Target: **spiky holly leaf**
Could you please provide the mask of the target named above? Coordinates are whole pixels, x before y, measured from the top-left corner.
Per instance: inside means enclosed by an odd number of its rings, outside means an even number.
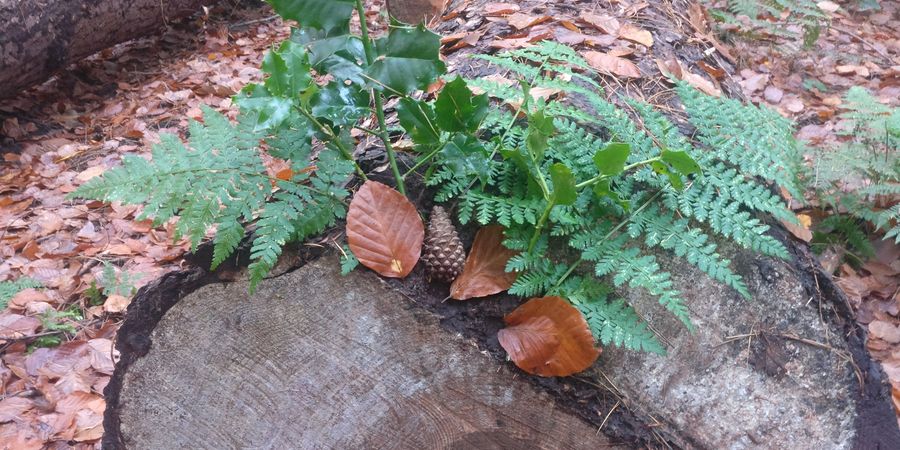
[[[284,18],[297,21],[301,26],[324,30],[324,32],[346,34],[349,29],[349,21],[355,5],[355,0],[267,0],[278,14]]]
[[[467,86],[465,81],[457,75],[455,79],[445,85],[435,101],[435,109],[437,124],[441,129],[451,132],[474,132],[487,114],[489,102],[487,94],[475,95]]]
[[[326,119],[335,125],[340,126],[355,124],[361,117],[369,112],[369,96],[356,85],[347,85],[336,81],[332,81],[325,86],[317,90],[310,99],[311,112],[315,116]]]
[[[574,203],[577,198],[576,182],[572,171],[565,164],[559,163],[555,163],[550,168],[550,174],[553,185],[553,203],[561,205],[570,205]]]
[[[593,158],[595,164],[602,175],[614,176],[620,174],[624,169],[625,164],[630,154],[630,145],[623,143],[618,143],[614,142],[609,144],[603,149],[596,152]]]
[[[395,26],[391,28],[389,35],[376,41],[378,57],[367,70],[368,76],[373,79],[372,86],[377,89],[386,91],[390,94],[408,94],[418,90],[423,90],[446,71],[446,65],[439,59],[440,37],[420,24],[418,27]]]
[[[403,97],[397,105],[398,118],[401,125],[416,144],[427,145],[437,144],[440,140],[440,136],[439,132],[436,128],[436,121],[435,112],[431,105],[423,101],[413,99],[409,97]]]

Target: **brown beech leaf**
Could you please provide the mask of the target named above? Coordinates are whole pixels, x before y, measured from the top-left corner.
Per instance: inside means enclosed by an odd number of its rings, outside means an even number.
[[[594,345],[594,340],[586,321],[578,310],[560,297],[551,296],[531,299],[503,318],[508,326],[498,332],[499,342],[519,368],[531,374],[548,377],[553,376],[568,376],[586,369],[592,365],[602,351]]]
[[[643,45],[648,48],[652,46],[653,42],[653,37],[649,31],[639,28],[631,24],[626,23],[619,28],[618,32],[618,36],[624,39]]]
[[[580,15],[581,20],[599,30],[607,34],[616,35],[621,27],[620,22],[614,17],[607,15],[601,15],[585,12]]]
[[[402,278],[407,276],[419,260],[424,236],[424,225],[414,205],[404,196],[389,186],[373,181],[366,181],[356,194],[351,202],[347,216],[346,232],[349,246],[353,253],[363,265],[386,277]]]
[[[477,297],[483,297],[504,291],[512,285],[516,278],[516,274],[506,272],[505,267],[510,257],[514,256],[516,252],[508,249],[502,245],[504,227],[497,225],[490,225],[479,230],[467,258],[462,272],[451,285],[451,297],[457,300],[464,300]]]
[[[641,77],[640,69],[634,63],[623,58],[605,53],[594,51],[588,51],[583,53],[583,55],[589,64],[598,71],[620,76],[624,77],[637,78]]]

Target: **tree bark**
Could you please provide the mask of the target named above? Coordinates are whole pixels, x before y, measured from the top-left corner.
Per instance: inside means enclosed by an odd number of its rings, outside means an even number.
[[[424,20],[426,23],[436,16],[440,15],[445,4],[445,0],[386,0],[388,9],[390,15],[405,23],[416,24]]]
[[[11,96],[23,89],[43,81],[71,63],[113,45],[149,34],[157,30],[169,21],[197,12],[201,6],[211,4],[214,0],[0,0],[0,23],[4,24],[0,35],[0,98]]]

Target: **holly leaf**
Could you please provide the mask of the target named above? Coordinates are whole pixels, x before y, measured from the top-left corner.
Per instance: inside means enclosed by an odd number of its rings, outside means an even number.
[[[550,168],[550,175],[553,185],[553,204],[570,205],[576,201],[577,197],[576,184],[574,176],[571,170],[565,164],[559,163],[555,163]]]
[[[609,179],[604,179],[593,185],[593,192],[599,197],[608,197],[623,207],[626,211],[630,209],[630,203],[627,201],[623,201],[617,193],[611,189],[611,184]]]
[[[370,180],[365,182],[352,199],[347,215],[346,231],[349,248],[361,264],[386,277],[404,278],[410,273],[419,259],[424,238],[424,225],[414,205],[404,196],[389,186]]]
[[[261,131],[277,127],[290,115],[293,102],[290,98],[272,95],[265,86],[257,84],[248,84],[239,94],[234,97],[235,102],[253,125],[253,131]]]
[[[508,289],[516,279],[517,274],[504,271],[508,260],[517,253],[504,247],[502,243],[504,230],[501,225],[492,225],[481,228],[477,233],[462,272],[451,285],[451,297],[457,300],[464,300],[477,297],[482,297],[498,293]]]
[[[437,124],[441,129],[451,132],[474,132],[487,114],[489,102],[487,94],[474,95],[463,79],[458,76],[455,79],[445,85],[435,101],[435,108]]]
[[[436,121],[435,112],[429,104],[423,101],[413,99],[409,97],[403,97],[396,107],[400,124],[416,144],[427,145],[437,144],[440,140],[440,135],[438,131],[435,127]]]
[[[302,45],[308,49],[310,65],[319,73],[329,73],[337,80],[341,81],[348,80],[359,85],[366,85],[364,74],[366,63],[366,58],[362,40],[357,36],[346,34],[330,36],[323,31],[311,29],[297,29],[292,32],[291,40]]]
[[[543,297],[531,299],[503,318],[508,326],[498,332],[498,340],[515,364],[525,372],[545,377],[558,376],[568,376],[582,371],[590,367],[602,351],[594,345],[594,340],[586,321],[580,312],[565,300],[559,297]]]
[[[291,97],[308,88],[312,80],[310,73],[311,68],[307,54],[304,48],[297,43],[287,40],[282,43],[278,49],[267,52],[262,63],[262,70],[269,75],[265,81],[265,85],[271,95]]]
[[[698,174],[701,172],[701,168],[697,162],[685,151],[676,151],[664,150],[661,154],[661,159],[669,165],[673,169],[683,175]]]
[[[361,117],[369,112],[369,95],[355,85],[348,85],[333,80],[319,90],[310,98],[311,113],[317,117],[326,119],[335,125],[342,126],[355,124]]]
[[[542,161],[545,150],[548,148],[548,139],[556,130],[552,117],[544,114],[542,110],[538,111],[530,115],[528,119],[529,121],[528,134],[526,138],[526,146],[535,161]]]
[[[267,0],[276,12],[283,18],[297,21],[303,27],[308,27],[336,33],[345,34],[349,32],[349,21],[355,6],[355,0]]]
[[[420,24],[418,27],[393,26],[387,37],[377,40],[376,44],[379,56],[367,70],[368,76],[374,80],[372,87],[380,90],[384,89],[392,93],[403,95],[419,90],[424,90],[442,74],[446,71],[446,65],[439,59],[440,37]]]
[[[625,143],[619,143],[615,142],[609,144],[603,149],[596,152],[593,158],[595,164],[602,175],[614,176],[623,172],[625,164],[630,154],[630,146]]]
[[[477,138],[460,133],[455,135],[445,146],[441,152],[441,157],[445,166],[451,167],[456,174],[463,176],[472,174],[477,176],[482,183],[487,183],[490,175],[489,154]]]

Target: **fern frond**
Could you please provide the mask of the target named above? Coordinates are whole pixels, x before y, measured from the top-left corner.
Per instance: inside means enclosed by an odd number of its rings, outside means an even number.
[[[759,177],[783,187],[795,198],[803,198],[798,177],[802,166],[802,156],[799,146],[793,136],[793,127],[791,122],[768,108],[744,104],[736,100],[709,96],[683,82],[678,82],[676,90],[686,109],[691,123],[699,133],[699,139],[706,147],[708,157],[734,164],[746,175]]]
[[[732,287],[744,297],[749,299],[751,295],[742,278],[731,270],[729,260],[721,257],[716,251],[717,246],[709,237],[699,229],[691,227],[687,219],[675,219],[672,213],[663,211],[656,207],[651,207],[633,215],[628,230],[632,237],[643,235],[648,246],[653,247],[660,247],[674,252],[676,256],[683,258],[713,278]]]
[[[39,288],[44,285],[39,281],[28,277],[21,277],[14,280],[0,282],[0,311],[6,308],[10,299],[18,293],[23,290],[31,288]]]
[[[602,239],[603,231],[602,227],[593,231],[574,236],[572,244],[581,250],[583,259],[595,262],[595,274],[599,277],[612,275],[613,284],[618,287],[625,284],[646,289],[650,294],[658,298],[660,303],[682,321],[688,329],[693,329],[689,316],[689,312],[680,293],[674,286],[669,273],[662,270],[653,255],[642,255],[639,249],[625,246],[629,236],[623,235],[613,238]]]
[[[594,335],[604,345],[615,345],[638,351],[645,351],[665,355],[666,351],[654,334],[638,316],[632,307],[623,300],[619,299],[613,300],[597,299],[588,302],[578,303],[574,305],[582,312]]]

